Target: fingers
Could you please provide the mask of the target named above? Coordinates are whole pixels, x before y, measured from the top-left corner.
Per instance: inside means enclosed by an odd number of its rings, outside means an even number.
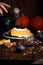
[[[1,7],[7,14],[8,12],[8,11],[5,6],[1,5]]]
[[[8,8],[12,7],[11,6],[5,3],[1,2],[0,3],[0,15],[3,15],[4,12],[3,11],[4,9],[5,13],[8,13],[7,7]]]
[[[3,12],[1,8],[0,9],[0,15],[3,16]]]
[[[5,3],[2,3],[3,5],[10,8],[11,6]]]

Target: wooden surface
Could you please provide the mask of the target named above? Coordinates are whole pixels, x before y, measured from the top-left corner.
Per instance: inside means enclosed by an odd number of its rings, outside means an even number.
[[[1,46],[0,44],[0,60],[17,60],[15,61],[19,60],[23,60],[24,61],[25,60],[30,62],[31,63],[36,61],[42,59],[42,63],[43,61],[43,39],[39,41],[42,41],[42,43],[39,42],[39,43],[32,44],[31,46],[25,46],[26,48],[23,52],[19,52],[17,51],[15,46],[13,46],[10,48],[8,48],[3,45]],[[41,48],[42,46],[42,50]]]
[[[0,46],[0,59],[4,59],[7,60],[5,59],[10,60],[30,60],[31,61],[32,60],[43,59],[43,52],[41,52],[39,47],[41,47],[39,45],[35,45],[32,47],[27,47],[25,51],[21,52],[18,52],[16,51],[14,46],[8,49],[8,48],[4,46]],[[42,46],[43,46],[43,45],[42,44]]]

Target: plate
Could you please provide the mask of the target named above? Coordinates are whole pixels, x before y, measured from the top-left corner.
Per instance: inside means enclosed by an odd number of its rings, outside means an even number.
[[[6,32],[3,34],[3,37],[11,39],[21,39],[33,37],[33,34],[31,33],[28,35],[16,36],[12,36],[10,35],[10,31]]]

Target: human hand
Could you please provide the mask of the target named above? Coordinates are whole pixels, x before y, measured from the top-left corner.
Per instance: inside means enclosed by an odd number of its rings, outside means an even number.
[[[2,11],[5,11],[5,13],[8,13],[7,7],[8,8],[12,7],[11,6],[3,2],[0,2],[0,16],[3,16],[4,12]]]

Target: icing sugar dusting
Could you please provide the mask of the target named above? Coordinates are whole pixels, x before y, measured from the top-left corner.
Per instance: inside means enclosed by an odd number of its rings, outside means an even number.
[[[23,31],[27,30],[27,28],[21,29],[22,28],[17,29],[19,28],[13,28],[18,31]]]

